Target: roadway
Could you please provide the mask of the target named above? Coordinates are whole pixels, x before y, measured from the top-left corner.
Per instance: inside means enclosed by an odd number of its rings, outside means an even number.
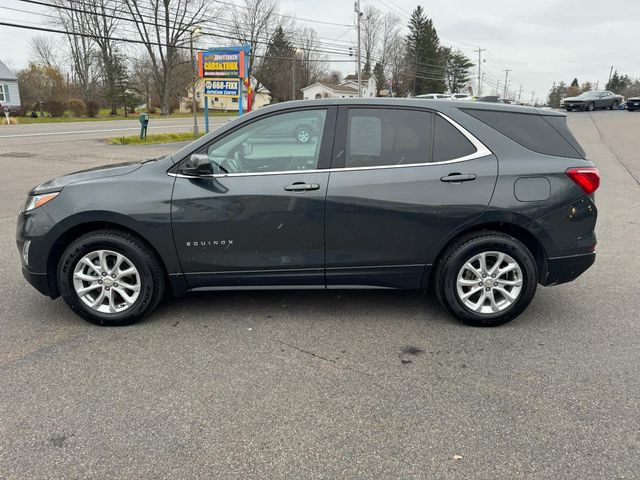
[[[14,125],[8,126],[0,124],[0,147],[13,145],[66,143],[72,141],[93,140],[119,136],[129,136],[138,134],[140,130],[140,123],[137,119],[79,122],[70,122]],[[190,131],[193,126],[193,118],[176,118],[160,119],[152,118],[149,123],[148,134],[158,133],[181,132]],[[210,117],[210,128],[214,129],[235,117]],[[199,127],[204,130],[204,118],[199,118]]]

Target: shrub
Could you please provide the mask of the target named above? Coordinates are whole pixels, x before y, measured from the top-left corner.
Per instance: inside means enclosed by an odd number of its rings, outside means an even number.
[[[11,106],[13,107],[9,107],[10,115],[14,117],[22,116],[26,116],[27,112],[26,108],[22,106]]]
[[[80,99],[75,98],[71,99],[67,103],[67,107],[68,109],[74,117],[81,117],[85,115],[87,110],[87,106],[86,106],[85,102]]]
[[[97,102],[93,101],[89,101],[86,103],[86,107],[87,115],[90,117],[95,117],[98,115],[100,108]]]
[[[50,99],[43,104],[44,109],[53,117],[62,117],[64,114],[67,108],[66,102],[57,100]]]
[[[147,112],[151,114],[155,114],[157,111],[156,107],[154,106],[150,106],[147,110]]]

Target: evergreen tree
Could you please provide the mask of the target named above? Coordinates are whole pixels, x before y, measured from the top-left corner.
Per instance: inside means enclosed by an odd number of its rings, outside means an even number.
[[[446,56],[445,61],[447,83],[447,87],[450,93],[458,93],[464,89],[469,82],[471,77],[471,68],[476,65],[460,50],[456,50],[456,51]]]
[[[444,69],[438,36],[432,20],[427,17],[422,6],[417,6],[414,10],[408,23],[409,33],[406,39],[407,65],[413,73],[412,83],[414,95],[425,93],[444,92],[445,84],[443,73]]]
[[[579,88],[579,83],[577,78],[573,78],[575,79],[572,81],[570,86],[576,88],[576,89]]]
[[[386,82],[385,76],[384,69],[383,65],[378,61],[373,68],[373,74],[376,81],[376,96],[380,96],[380,93],[383,88],[385,88],[385,80]]]
[[[274,101],[284,101],[292,99],[292,69],[294,65],[299,68],[299,65],[294,64],[294,49],[287,38],[283,28],[279,25],[276,29],[267,47],[266,53],[262,63],[256,72],[256,79],[269,90]]]
[[[632,82],[630,78],[626,75],[619,75],[617,71],[615,71],[610,80],[606,85],[605,89],[612,92],[617,93],[621,92],[627,88]]]

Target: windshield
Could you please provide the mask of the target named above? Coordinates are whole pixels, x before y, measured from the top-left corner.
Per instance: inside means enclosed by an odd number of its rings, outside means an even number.
[[[599,92],[595,92],[591,91],[592,92],[585,92],[579,95],[577,98],[595,98],[599,96]]]

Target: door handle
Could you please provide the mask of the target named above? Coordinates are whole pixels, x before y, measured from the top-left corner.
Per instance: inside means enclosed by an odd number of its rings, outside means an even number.
[[[320,188],[320,184],[313,183],[309,184],[304,182],[295,182],[295,183],[285,186],[283,190],[295,192],[299,192],[317,190]]]
[[[476,174],[468,174],[452,173],[447,176],[440,177],[442,182],[455,183],[459,183],[463,182],[472,181],[476,179]]]

